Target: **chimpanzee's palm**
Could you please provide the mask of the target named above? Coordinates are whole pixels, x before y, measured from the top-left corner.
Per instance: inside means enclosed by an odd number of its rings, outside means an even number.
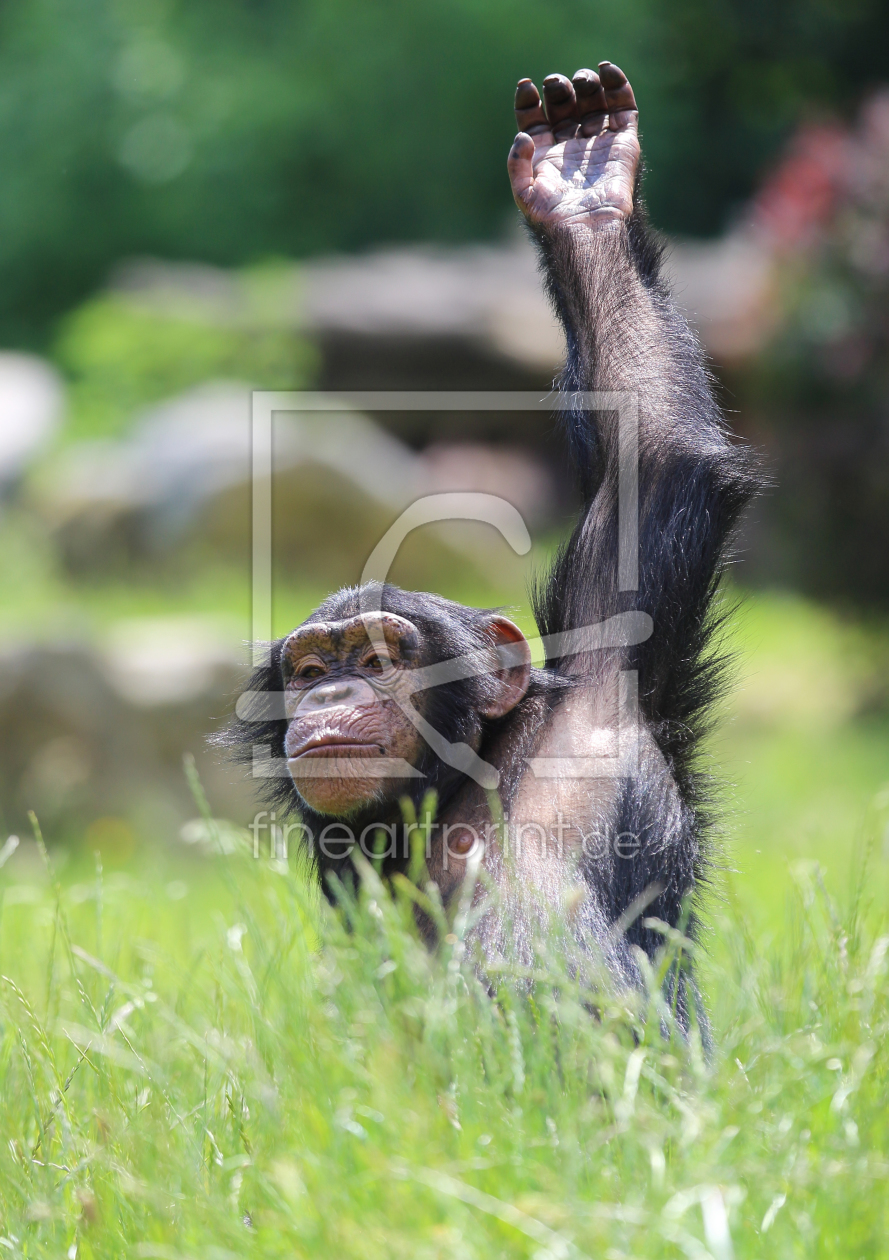
[[[516,120],[520,129],[509,155],[508,166],[515,200],[529,220],[540,225],[592,225],[603,220],[626,219],[632,211],[634,183],[639,160],[638,115],[632,89],[623,72],[609,62],[602,62],[598,72],[579,70],[572,81],[558,74],[544,80],[543,102],[534,84],[525,78],[517,87],[515,104]]]

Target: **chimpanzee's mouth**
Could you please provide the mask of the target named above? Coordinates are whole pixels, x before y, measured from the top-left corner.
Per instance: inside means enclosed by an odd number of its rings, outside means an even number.
[[[381,751],[379,744],[356,741],[351,738],[330,735],[319,738],[313,738],[297,749],[288,759],[291,762],[313,757],[349,757],[378,755]]]

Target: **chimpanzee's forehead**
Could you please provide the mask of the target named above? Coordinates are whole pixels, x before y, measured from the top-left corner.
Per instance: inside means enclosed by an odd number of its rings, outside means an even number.
[[[289,635],[284,644],[284,656],[292,660],[313,653],[341,658],[366,649],[374,642],[379,642],[380,633],[388,649],[397,651],[405,661],[416,657],[419,647],[419,634],[412,622],[395,614],[385,613],[370,613],[341,620],[310,622],[298,628]]]

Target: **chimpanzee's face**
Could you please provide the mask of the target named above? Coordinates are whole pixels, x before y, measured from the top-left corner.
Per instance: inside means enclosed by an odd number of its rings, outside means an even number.
[[[287,723],[284,753],[297,794],[315,812],[341,818],[354,815],[373,803],[396,799],[408,792],[427,745],[417,726],[423,727],[431,685],[449,686],[442,678],[424,680],[422,668],[455,653],[423,643],[418,626],[403,616],[386,612],[334,621],[307,622],[284,641],[281,658]],[[452,708],[459,708],[457,731],[436,734],[466,742],[476,749],[480,745],[483,719],[498,719],[518,704],[529,688],[530,650],[519,628],[506,618],[490,614],[483,627],[481,657],[473,662],[468,675],[458,672],[455,677],[475,676],[472,686],[451,694]]]
[[[283,645],[282,661],[287,729],[284,748],[296,790],[309,807],[320,813],[345,818],[375,801],[404,793],[410,785],[410,773],[420,757],[424,744],[409,715],[412,704],[409,671],[420,663],[420,635],[413,623],[397,615],[385,613],[373,617],[372,641],[361,615],[344,621],[309,623],[292,632]]]

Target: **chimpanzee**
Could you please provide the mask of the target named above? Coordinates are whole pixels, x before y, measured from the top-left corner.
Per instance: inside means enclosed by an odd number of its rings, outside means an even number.
[[[707,873],[708,802],[696,754],[723,671],[714,642],[714,599],[735,524],[759,484],[757,459],[726,433],[700,349],[660,275],[662,248],[650,231],[638,195],[638,115],[632,87],[619,67],[603,61],[597,69],[545,78],[542,97],[529,79],[519,81],[514,104],[519,130],[507,159],[514,197],[537,244],[548,293],[566,333],[568,359],[559,383],[568,400],[562,413],[584,503],[573,533],[533,592],[534,612],[548,654],[544,668],[532,668],[530,647],[517,626],[498,613],[387,585],[339,590],[272,650],[250,683],[255,705],[231,730],[230,739],[245,748],[265,747],[290,774],[266,780],[274,803],[296,811],[322,880],[351,870],[346,836],[400,835],[404,796],[418,805],[431,786],[438,793],[435,826],[427,829],[429,870],[446,904],[454,898],[474,855],[504,891],[500,908],[481,917],[475,931],[487,955],[528,954],[530,936],[542,910],[570,912],[572,937],[603,957],[619,984],[640,982],[637,947],[651,958],[664,942],[651,919],[689,930],[688,903]],[[630,452],[637,486],[637,578],[629,583],[620,573],[622,467]],[[384,870],[406,869],[409,853],[398,841],[385,849]],[[681,1019],[688,1022],[689,991],[684,981],[672,993]],[[621,414],[633,417],[631,446],[621,446]]]

